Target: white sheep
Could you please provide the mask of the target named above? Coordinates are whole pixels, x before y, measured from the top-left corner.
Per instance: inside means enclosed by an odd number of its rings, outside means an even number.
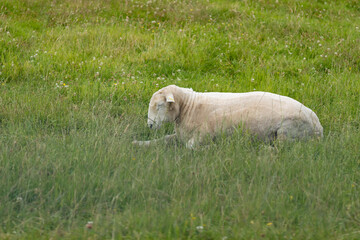
[[[148,113],[148,125],[150,128],[157,129],[165,122],[175,122],[175,134],[165,136],[164,138],[148,141],[134,141],[133,144],[148,146],[161,140],[167,141],[177,136],[186,141],[186,146],[192,148],[197,144],[201,143],[205,136],[215,136],[220,133],[231,133],[235,129],[241,129],[253,135],[258,139],[271,142],[276,139],[301,139],[309,137],[323,137],[323,128],[320,123],[318,118],[314,112],[299,102],[291,98],[267,92],[229,93],[221,93],[217,92],[201,93],[196,92],[191,89],[178,87],[174,85],[170,85],[161,89],[154,93],[150,101]]]

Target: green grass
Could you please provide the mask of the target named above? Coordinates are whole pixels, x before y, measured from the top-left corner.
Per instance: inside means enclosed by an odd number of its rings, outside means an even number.
[[[109,0],[101,1],[0,0],[0,239],[293,239],[360,239],[360,80],[360,6],[357,0],[317,1],[192,1],[188,0],[122,1]],[[269,91],[295,98],[316,112],[324,128],[324,139],[320,141],[282,143],[273,148],[265,144],[251,141],[248,137],[239,135],[221,139],[195,150],[189,150],[181,143],[165,146],[160,144],[152,148],[139,148],[131,145],[131,141],[156,138],[172,131],[172,126],[152,132],[146,127],[147,105],[153,91],[170,84],[193,88],[197,91],[218,91],[243,92],[256,90]],[[93,221],[93,229],[85,229],[87,221]]]

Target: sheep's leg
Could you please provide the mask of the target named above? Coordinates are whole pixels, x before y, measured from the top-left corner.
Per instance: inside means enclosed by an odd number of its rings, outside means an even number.
[[[193,149],[195,147],[196,143],[196,141],[194,137],[192,138],[186,143],[186,147],[189,149]]]
[[[132,142],[133,145],[144,146],[149,146],[154,145],[159,142],[160,142],[164,141],[162,142],[168,143],[168,142],[176,137],[176,134],[171,134],[173,135],[167,135],[164,137],[157,139],[145,141],[138,141],[136,140]]]
[[[194,136],[190,138],[186,143],[186,148],[190,149],[194,149],[195,148],[201,144],[203,139],[201,136]]]

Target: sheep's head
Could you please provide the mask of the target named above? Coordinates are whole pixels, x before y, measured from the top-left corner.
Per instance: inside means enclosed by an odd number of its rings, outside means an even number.
[[[148,117],[148,125],[150,128],[159,129],[164,122],[174,122],[179,115],[179,103],[175,101],[175,99],[170,87],[166,87],[153,94],[149,104]]]

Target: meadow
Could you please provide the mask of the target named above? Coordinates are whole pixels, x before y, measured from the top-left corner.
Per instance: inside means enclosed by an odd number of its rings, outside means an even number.
[[[0,0],[0,239],[330,239],[360,239],[360,5],[358,0],[269,0],[263,1],[207,0]],[[280,143],[273,147],[238,134],[217,140],[194,150],[188,150],[181,141],[167,145],[159,144],[148,149],[132,146],[131,141],[157,138],[173,131],[173,126],[169,125],[157,131],[152,131],[146,126],[147,108],[151,96],[157,89],[171,84],[191,88],[200,92],[220,91],[229,92],[268,91],[294,98],[315,111],[324,127],[324,138],[319,141],[300,141]]]

